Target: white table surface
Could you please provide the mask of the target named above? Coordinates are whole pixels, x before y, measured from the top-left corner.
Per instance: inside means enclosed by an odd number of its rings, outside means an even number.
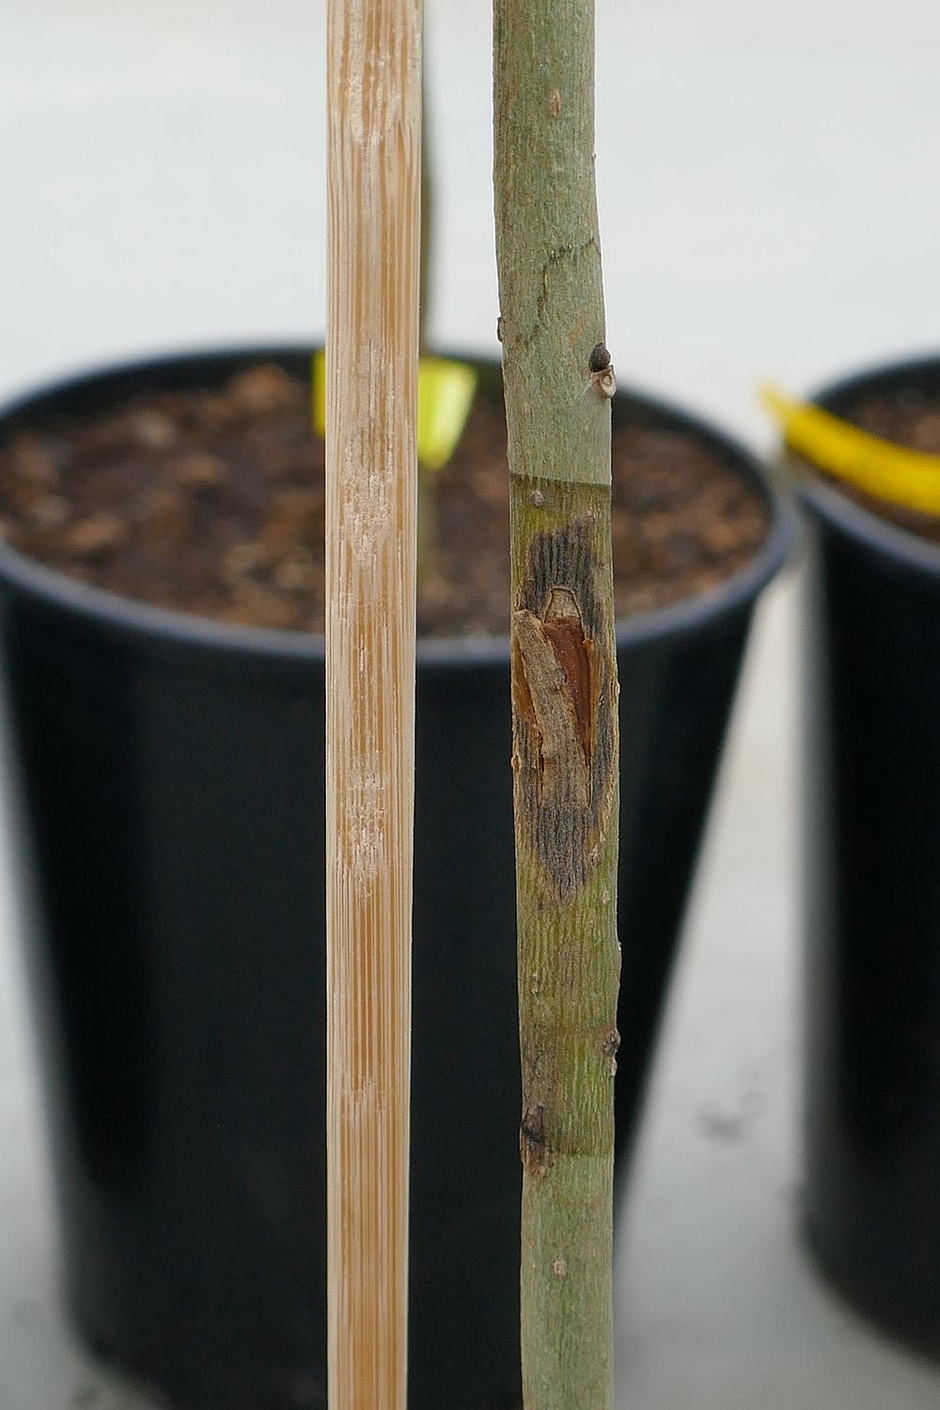
[[[598,165],[611,347],[619,375],[708,412],[759,447],[771,442],[753,391],[768,374],[799,391],[856,366],[939,344],[940,102],[936,80],[940,8],[929,0],[797,0],[775,7],[736,0],[599,0]],[[317,335],[325,320],[322,0],[3,0],[0,4],[0,395],[127,353]],[[767,594],[759,614],[665,1031],[618,1256],[618,1404],[628,1410],[922,1410],[940,1404],[940,1373],[881,1340],[817,1283],[799,1247],[797,805],[794,783],[797,589],[793,574]],[[6,861],[0,875],[0,1410],[142,1410],[149,1403],[90,1362],[70,1340],[61,1317],[39,1111]],[[493,351],[496,310],[490,187],[488,7],[479,0],[429,0],[429,60],[438,173],[439,269],[433,327],[441,344]]]

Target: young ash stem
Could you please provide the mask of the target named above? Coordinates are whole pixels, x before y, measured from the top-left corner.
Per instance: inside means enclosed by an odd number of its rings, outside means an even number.
[[[613,1398],[611,1285],[613,1109],[619,952],[616,933],[618,778],[617,690],[610,533],[610,400],[614,375],[604,343],[604,314],[593,166],[594,0],[494,0],[494,174],[501,325],[511,478],[513,750],[523,1108],[520,1141],[523,1169],[522,1254],[522,1356],[525,1410],[610,1410]]]

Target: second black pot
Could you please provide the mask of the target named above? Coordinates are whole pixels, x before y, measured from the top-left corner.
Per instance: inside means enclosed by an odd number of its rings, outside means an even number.
[[[286,1410],[325,1404],[323,854],[323,645],[314,638],[221,626],[133,604],[79,585],[0,548],[0,623],[32,897],[28,947],[40,1026],[69,1308],[85,1338],[189,1410]],[[496,1410],[518,1402],[518,1078],[507,644],[424,643],[418,672],[410,1360],[412,1410]],[[760,557],[712,594],[623,625],[618,635],[624,778],[619,921],[624,953],[617,1088],[618,1162],[626,1162],[754,601],[786,555],[791,523],[750,456],[698,424],[646,399],[618,396],[614,418],[695,430],[759,486],[771,509],[772,529]],[[0,421],[2,438],[61,413],[83,415],[146,389],[215,385],[263,357],[304,375],[309,354],[267,350],[153,363],[79,380],[11,407]],[[487,369],[482,385],[498,397],[498,372]]]
[[[809,520],[805,625],[806,705],[804,722],[806,831],[805,844],[805,1214],[813,1252],[826,1275],[880,1327],[940,1356],[940,736],[940,548],[858,507],[831,485],[811,478],[802,489]],[[840,383],[818,395],[819,404],[839,415],[864,395],[940,394],[940,359],[931,359],[884,369]]]

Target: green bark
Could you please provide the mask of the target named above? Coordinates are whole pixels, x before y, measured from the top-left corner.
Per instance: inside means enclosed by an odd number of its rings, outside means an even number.
[[[606,350],[593,162],[594,0],[494,0],[494,167],[498,274],[511,480],[513,741],[523,1111],[520,1143],[523,1165],[522,1256],[522,1357],[525,1410],[611,1410],[613,1395],[611,1283],[613,1112],[619,950],[616,933],[618,778],[617,693],[610,535],[610,401],[614,380]]]

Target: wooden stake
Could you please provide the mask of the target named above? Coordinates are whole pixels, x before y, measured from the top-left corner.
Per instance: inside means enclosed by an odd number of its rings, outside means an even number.
[[[328,1337],[330,1410],[404,1410],[406,1392],[411,893],[413,814],[413,713],[415,637],[416,397],[418,326],[420,119],[420,21],[418,0],[330,0],[328,11],[328,236],[329,266],[327,360],[327,791]]]

